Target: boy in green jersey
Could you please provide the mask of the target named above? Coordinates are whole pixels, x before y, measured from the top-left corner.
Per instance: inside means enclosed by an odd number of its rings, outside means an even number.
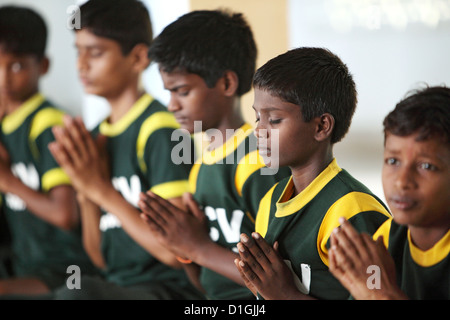
[[[257,118],[256,136],[267,165],[271,167],[274,147],[278,149],[278,164],[291,167],[292,175],[273,186],[261,200],[256,220],[256,231],[252,235],[242,234],[238,245],[240,258],[235,260],[236,265],[247,285],[254,293],[265,299],[346,299],[350,294],[328,270],[329,260],[328,254],[330,233],[339,224],[338,219],[344,214],[358,230],[373,234],[390,215],[382,202],[363,185],[338,165],[333,155],[333,146],[343,138],[349,128],[357,101],[355,85],[346,65],[334,54],[327,49],[303,47],[291,50],[270,60],[255,73],[253,82],[255,90],[254,108]],[[278,146],[273,145],[271,137],[274,133],[279,135]]]
[[[245,286],[233,264],[233,259],[237,257],[236,244],[239,240],[239,233],[253,230],[259,198],[277,181],[289,174],[288,168],[268,170],[259,156],[252,126],[244,121],[240,112],[240,97],[250,90],[257,52],[251,29],[241,14],[218,11],[194,11],[183,16],[165,28],[154,41],[150,49],[150,58],[158,64],[165,88],[171,92],[171,99],[168,107],[182,127],[191,133],[204,131],[210,142],[207,148],[191,170],[189,179],[191,195],[187,193],[186,198],[190,213],[180,210],[153,194],[142,194],[141,209],[146,213],[144,217],[155,232],[159,233],[160,241],[188,263],[185,268],[209,299],[253,299],[252,294]]]
[[[152,40],[152,31],[149,13],[142,2],[135,0],[90,0],[80,7],[81,30],[75,30],[78,55],[78,71],[86,93],[102,96],[110,103],[111,115],[89,133],[80,119],[65,118],[65,128],[55,128],[56,143],[50,146],[52,153],[70,177],[77,192],[82,211],[83,238],[86,249],[93,261],[103,272],[104,278],[82,277],[80,290],[69,290],[62,288],[55,293],[56,299],[182,299],[202,297],[192,285],[174,255],[158,243],[141,219],[137,203],[141,192],[151,190],[175,205],[181,206],[181,195],[188,190],[188,176],[192,162],[175,165],[171,159],[171,152],[176,143],[171,140],[172,134],[179,126],[172,114],[160,103],[139,87],[141,74],[149,65],[148,48]],[[107,154],[102,153],[102,144]]]
[[[0,10],[0,112],[4,114],[0,126],[0,189],[3,209],[11,236],[12,268],[13,274],[7,274],[0,281],[0,294],[11,295],[26,295],[46,293],[54,288],[65,284],[69,265],[76,265],[86,274],[96,271],[83,249],[80,231],[80,218],[76,203],[76,196],[67,176],[55,161],[48,149],[48,144],[55,140],[52,131],[53,126],[62,124],[63,112],[46,99],[39,91],[39,80],[48,71],[49,61],[45,55],[47,28],[43,19],[36,11],[27,8],[14,6],[2,6]]]
[[[442,86],[422,88],[407,95],[384,120],[385,145],[382,178],[386,200],[393,213],[393,218],[385,222],[372,237],[365,234],[359,234],[343,219],[341,229],[333,233],[330,255],[330,270],[352,294],[355,299],[415,299],[450,300],[450,124],[450,89]]]

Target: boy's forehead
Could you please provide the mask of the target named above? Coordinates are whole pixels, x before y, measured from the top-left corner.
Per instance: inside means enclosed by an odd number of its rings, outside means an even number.
[[[8,50],[4,45],[0,44],[0,55],[3,59],[16,60],[32,60],[36,61],[38,60],[36,55],[31,53],[19,53]]]
[[[164,84],[169,86],[178,85],[194,85],[203,83],[206,84],[203,78],[198,75],[194,73],[189,72],[184,69],[176,69],[169,72],[165,71],[163,67],[159,68]]]
[[[417,153],[427,155],[431,155],[443,158],[447,158],[450,159],[450,147],[449,142],[445,143],[441,137],[437,136],[432,136],[425,139],[420,139],[420,134],[417,132],[404,136],[396,135],[388,131],[385,135],[385,151],[391,151],[391,152],[404,150],[411,149],[415,149]]]
[[[300,107],[292,103],[287,102],[282,99],[278,96],[267,90],[261,88],[255,87],[254,92],[255,99],[254,100],[254,104],[253,108],[268,111],[276,110],[285,111],[296,111],[300,110]]]
[[[101,37],[96,35],[87,29],[82,29],[75,32],[75,43],[77,46],[84,47],[102,47],[115,46],[119,47],[119,44],[115,41],[111,39],[105,37]]]

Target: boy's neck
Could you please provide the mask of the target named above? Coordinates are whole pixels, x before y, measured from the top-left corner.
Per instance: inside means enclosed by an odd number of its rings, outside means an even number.
[[[5,114],[10,114],[21,107],[24,103],[32,97],[39,92],[37,88],[30,93],[24,96],[22,99],[18,100],[1,99],[1,96],[0,99],[0,106],[4,111],[5,109]]]
[[[410,231],[411,239],[415,246],[421,250],[424,251],[431,249],[436,243],[444,237],[449,230],[449,226],[444,224],[443,223],[442,227],[430,228],[425,228],[408,225]]]
[[[323,170],[327,168],[332,161],[334,157],[333,155],[332,146],[328,144],[328,147],[321,150],[317,152],[313,156],[307,163],[301,166],[297,167],[291,167],[292,174],[293,178],[294,188],[295,189],[292,197],[294,197],[303,191],[307,186],[311,184],[313,180],[317,178]]]
[[[145,89],[133,88],[129,88],[124,90],[118,94],[110,97],[105,97],[109,104],[111,109],[110,115],[108,119],[109,123],[113,124],[120,120],[132,107],[135,103],[145,92]]]

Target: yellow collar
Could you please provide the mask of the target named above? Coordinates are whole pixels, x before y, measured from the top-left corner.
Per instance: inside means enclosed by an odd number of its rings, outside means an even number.
[[[145,93],[137,100],[126,114],[118,121],[113,124],[108,123],[108,120],[106,119],[101,123],[99,127],[100,133],[106,136],[110,137],[119,135],[127,129],[146,109],[154,99],[149,93]]]
[[[450,252],[450,230],[431,248],[425,251],[420,250],[419,248],[414,245],[410,233],[409,228],[407,233],[410,250],[411,255],[414,261],[418,264],[423,267],[429,267],[434,265],[438,263],[448,256]]]
[[[342,169],[338,165],[336,159],[332,159],[334,160],[301,192],[298,195],[291,199],[288,198],[287,195],[292,195],[294,187],[293,181],[291,176],[286,186],[276,204],[277,210],[275,216],[278,217],[284,217],[292,214],[297,212],[313,199],[325,186],[328,182],[332,180]]]
[[[44,102],[45,98],[42,94],[37,93],[31,97],[24,102],[20,107],[10,114],[6,115],[2,121],[2,129],[5,134],[9,134],[16,130],[30,114],[34,111]]]

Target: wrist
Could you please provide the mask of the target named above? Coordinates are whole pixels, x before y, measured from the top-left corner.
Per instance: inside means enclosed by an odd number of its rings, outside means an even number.
[[[115,189],[110,181],[101,180],[93,184],[87,188],[86,188],[81,191],[82,196],[93,202],[99,206],[104,207],[108,206],[109,201],[113,195],[119,192]]]
[[[19,192],[20,185],[23,185],[22,181],[11,173],[6,175],[2,178],[4,179],[4,184],[2,181],[2,188],[1,192],[4,193],[9,193],[16,194],[16,196]]]
[[[193,262],[197,264],[205,267],[209,267],[209,264],[212,262],[214,254],[221,251],[225,252],[230,250],[219,245],[211,239],[208,237],[201,241],[197,241],[193,247],[188,253],[187,257],[193,261]]]
[[[179,256],[176,256],[176,258],[180,263],[185,264],[191,264],[193,261],[189,259],[183,258]]]

